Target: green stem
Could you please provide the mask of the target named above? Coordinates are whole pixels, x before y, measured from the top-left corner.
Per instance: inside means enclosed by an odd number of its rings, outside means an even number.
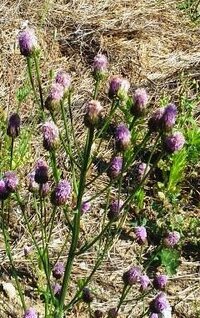
[[[31,85],[34,95],[35,98],[38,105],[40,105],[40,103],[38,99],[34,83],[32,71],[31,58],[29,57],[27,57],[27,66],[28,70],[29,78]]]
[[[34,53],[33,56],[35,64],[36,72],[36,76],[38,84],[40,99],[40,101],[42,112],[44,111],[44,105],[43,98],[42,87],[41,82],[40,71],[39,66],[38,59],[36,55],[36,53]],[[44,117],[43,118],[44,120]]]
[[[52,149],[50,153],[51,157],[51,161],[52,167],[54,178],[57,184],[59,181],[59,173],[57,168],[56,157],[55,151],[53,148],[53,151]]]
[[[120,308],[123,303],[123,302],[131,288],[132,287],[125,284],[124,285],[120,299],[117,307],[117,312],[118,312]]]
[[[10,157],[10,170],[12,170],[13,155],[14,151],[14,139],[12,136],[11,140],[11,144]]]
[[[100,84],[100,80],[96,80],[95,84],[95,88],[93,96],[94,101],[97,97]]]

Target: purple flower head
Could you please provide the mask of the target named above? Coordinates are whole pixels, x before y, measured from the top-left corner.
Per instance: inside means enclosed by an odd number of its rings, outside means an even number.
[[[9,172],[5,172],[4,177],[3,177],[6,187],[7,188],[9,192],[15,192],[17,188],[19,181],[17,176],[15,172],[13,171],[7,171]]]
[[[164,110],[163,117],[162,115],[161,122],[162,128],[164,131],[168,131],[172,129],[175,123],[176,118],[177,114],[177,107],[173,104],[169,104]]]
[[[113,76],[110,81],[109,89],[109,93],[108,93],[110,98],[118,97],[119,99],[123,100],[127,98],[128,91],[130,87],[130,84],[128,80],[120,77],[121,76]]]
[[[13,138],[19,137],[18,136],[20,132],[20,118],[18,114],[17,113],[13,113],[9,118],[8,122],[7,131],[7,135]]]
[[[37,41],[37,40],[34,29],[27,27],[22,31],[20,32],[18,37],[19,45],[20,50],[21,54],[27,57],[32,55],[38,46]]]
[[[123,274],[123,278],[124,284],[129,285],[133,285],[133,284],[138,282],[140,278],[141,274],[141,272],[140,268],[136,267],[133,267],[127,271]]]
[[[106,56],[102,54],[98,54],[94,57],[93,68],[94,77],[97,81],[98,80],[102,79],[105,75],[107,71],[108,64],[108,60]]]
[[[163,289],[165,288],[168,281],[168,277],[165,275],[159,274],[161,275],[156,275],[156,276],[153,281],[153,284],[156,289]]]
[[[56,263],[52,271],[52,274],[54,278],[59,279],[63,276],[64,270],[65,268],[63,263],[59,262],[57,263]]]
[[[40,192],[42,198],[43,196],[43,198],[47,196],[48,195],[50,190],[50,186],[48,182],[44,183],[41,185]]]
[[[59,283],[55,283],[54,285],[53,283],[52,290],[55,297],[59,298],[62,287],[61,286]]]
[[[133,169],[134,175],[135,178],[137,182],[143,181],[142,180],[149,171],[150,169],[150,167],[146,165],[148,164],[141,162],[139,162],[135,164]]]
[[[161,293],[157,295],[151,303],[150,306],[152,312],[157,313],[161,313],[165,310],[169,310],[170,309],[170,305],[166,297],[165,293]]]
[[[161,126],[161,119],[164,113],[165,108],[160,108],[156,110],[150,118],[148,122],[148,125],[150,132],[158,132],[161,128],[162,124]]]
[[[123,151],[127,149],[130,143],[131,139],[131,134],[129,130],[126,126],[126,125],[122,123],[123,124],[118,125],[115,131],[115,134],[116,146],[118,150],[119,151]]]
[[[110,310],[109,308],[108,314],[108,318],[117,318],[118,316],[118,312],[117,308],[111,308]]]
[[[182,133],[180,132],[176,132],[171,135],[166,137],[164,143],[166,151],[169,151],[167,152],[172,153],[178,151],[182,149],[185,143],[185,139]]]
[[[63,86],[58,83],[53,83],[48,96],[45,102],[45,106],[48,110],[53,111],[55,110],[61,101],[64,95],[64,90]]]
[[[117,156],[117,157],[112,158],[110,163],[108,169],[107,173],[110,178],[112,179],[118,177],[120,174],[122,169],[123,159],[121,157]]]
[[[146,90],[143,88],[138,88],[135,92],[133,98],[133,105],[131,109],[131,113],[135,116],[139,117],[143,115],[144,115],[145,110],[147,102],[148,102],[148,96]]]
[[[85,287],[84,289],[83,287],[82,295],[82,299],[85,303],[89,303],[92,302],[94,297],[93,296],[89,288]]]
[[[30,308],[26,310],[24,315],[23,318],[38,318],[38,316],[35,309],[34,308]]]
[[[143,226],[139,226],[135,228],[135,233],[137,242],[141,245],[145,243],[147,240],[147,232],[145,227]]]
[[[62,70],[57,73],[55,81],[62,86],[63,86],[65,92],[66,91],[69,89],[69,88],[71,84],[71,78],[70,74],[65,72],[65,71]]]
[[[159,318],[158,314],[156,313],[151,313],[149,318]]]
[[[81,213],[83,214],[89,212],[91,208],[91,206],[90,202],[84,201],[83,201],[81,205]]]
[[[31,172],[28,176],[28,190],[33,193],[38,191],[39,190],[39,186],[38,183],[35,182],[35,171]]]
[[[4,180],[0,180],[0,200],[2,201],[8,198],[8,197],[10,193],[11,192],[7,189],[6,184]]]
[[[92,100],[87,103],[86,103],[85,107],[85,111],[84,122],[86,126],[86,127],[90,127],[96,125],[98,122],[100,118],[101,113],[103,109],[99,101],[95,100]]]
[[[35,173],[35,181],[39,184],[43,184],[47,182],[48,180],[48,167],[47,163],[43,159],[39,159],[36,164]]]
[[[140,287],[141,291],[143,291],[147,289],[150,283],[150,280],[148,276],[146,275],[141,275],[139,279],[140,283]]]
[[[56,148],[58,144],[59,138],[59,131],[57,126],[52,122],[47,122],[42,125],[43,138],[43,145],[45,149],[49,151],[50,150],[56,149]]]
[[[51,196],[51,200],[54,205],[59,206],[66,204],[67,201],[71,192],[71,188],[70,183],[66,180],[61,180],[55,188]]]
[[[116,221],[119,217],[121,210],[122,207],[124,202],[121,200],[116,199],[118,200],[113,200],[110,205],[109,208],[108,214],[107,215],[109,220],[112,221]]]
[[[169,232],[165,238],[164,238],[163,242],[166,247],[173,247],[179,242],[180,238],[180,233],[176,231],[172,231],[174,232]]]

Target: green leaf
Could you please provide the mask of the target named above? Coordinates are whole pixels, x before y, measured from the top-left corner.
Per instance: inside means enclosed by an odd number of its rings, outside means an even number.
[[[161,264],[161,265],[165,267],[166,271],[169,275],[172,275],[176,273],[177,269],[180,264],[180,253],[176,250],[172,249],[168,249],[164,248],[159,252],[159,256]]]

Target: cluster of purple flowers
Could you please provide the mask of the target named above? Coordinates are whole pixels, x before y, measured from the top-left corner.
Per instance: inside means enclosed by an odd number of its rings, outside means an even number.
[[[49,151],[54,149],[57,147],[59,140],[59,131],[57,126],[52,122],[47,122],[42,125],[43,138],[43,145],[45,149]]]
[[[6,171],[2,179],[0,181],[0,199],[1,201],[6,200],[11,193],[16,191],[19,181],[17,176],[15,172],[13,171]]]

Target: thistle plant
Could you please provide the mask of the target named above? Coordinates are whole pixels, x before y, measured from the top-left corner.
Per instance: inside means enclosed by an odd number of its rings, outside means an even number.
[[[21,300],[25,318],[38,318],[36,310],[26,305],[24,298],[24,291],[18,279],[13,259],[9,226],[5,221],[5,212],[9,204],[17,204],[21,211],[21,217],[32,242],[38,262],[35,267],[43,273],[43,286],[37,286],[39,293],[43,300],[45,318],[59,318],[66,317],[77,303],[83,301],[91,314],[92,303],[95,296],[90,288],[94,276],[119,238],[125,224],[129,224],[131,220],[131,211],[136,205],[135,199],[138,191],[145,191],[145,185],[154,178],[154,172],[161,160],[167,161],[169,157],[183,148],[186,142],[183,132],[177,131],[176,127],[177,107],[172,103],[149,114],[148,109],[149,97],[145,88],[136,89],[133,96],[129,96],[130,82],[120,76],[111,76],[108,81],[108,61],[105,55],[99,54],[95,57],[92,69],[94,81],[94,93],[83,106],[82,122],[84,129],[81,146],[77,147],[77,137],[73,122],[72,93],[73,78],[64,70],[60,70],[45,95],[40,74],[38,41],[34,31],[28,27],[19,34],[19,45],[21,53],[25,58],[35,101],[38,105],[40,113],[41,156],[34,165],[34,169],[29,171],[26,182],[26,190],[24,180],[18,180],[19,171],[12,171],[13,146],[20,129],[19,114],[12,115],[8,122],[7,133],[12,139],[10,158],[10,165],[0,181],[0,192],[2,229],[7,253]],[[117,317],[128,295],[133,289],[137,290],[136,301],[144,300],[144,312],[154,317],[166,311],[172,312],[166,295],[162,292],[155,296],[156,290],[166,289],[168,276],[164,273],[155,276],[155,270],[151,272],[151,262],[145,261],[146,247],[149,243],[149,228],[144,221],[138,213],[134,227],[135,241],[139,251],[138,259],[122,276],[122,292],[116,307],[109,310],[108,317]],[[90,274],[76,290],[71,290],[72,274],[76,260],[89,251],[93,251],[96,259]],[[92,218],[93,206],[98,210],[102,205],[104,210],[102,219],[99,223],[93,236],[86,240],[81,226],[84,217]],[[64,221],[66,229],[61,251],[52,257],[51,247],[53,232],[59,217]],[[171,232],[169,227],[162,235],[161,243],[153,250],[158,257],[162,246],[171,250],[179,243],[180,235],[175,229]],[[102,173],[96,172],[94,163],[96,153],[104,152],[105,142],[111,140],[109,147],[110,155],[106,160],[106,167]],[[108,97],[110,101],[110,107],[105,108],[103,100],[99,101],[103,88],[108,83]],[[40,237],[35,233],[31,219],[28,213],[29,209],[33,211],[36,219]],[[101,310],[94,310],[94,317],[101,317]],[[67,165],[60,164],[62,156]],[[24,253],[28,259],[29,255],[28,248]],[[145,300],[147,295],[151,297],[151,302]],[[98,152],[92,151],[94,144]],[[142,156],[149,149],[147,157]],[[138,137],[137,141],[133,138],[136,133]],[[103,188],[99,186],[102,182],[104,177]],[[128,107],[131,97],[133,103]],[[130,187],[125,185],[128,179]],[[63,262],[62,256],[63,250],[65,255]],[[32,199],[27,201],[27,196]],[[29,194],[25,195],[24,190]]]

